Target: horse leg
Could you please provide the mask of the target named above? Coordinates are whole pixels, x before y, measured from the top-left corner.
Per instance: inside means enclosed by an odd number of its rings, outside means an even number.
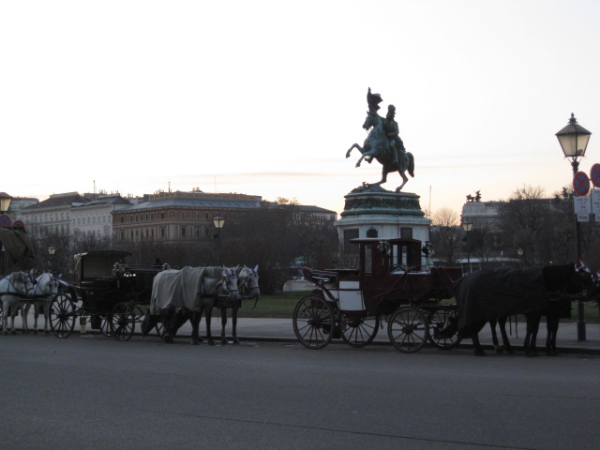
[[[503,346],[507,351],[510,355],[514,353],[514,351],[509,341],[508,336],[506,332],[506,325],[507,317],[503,317],[498,319],[498,322],[502,337],[503,342]]]
[[[497,353],[503,353],[502,345],[501,347],[499,343],[496,331],[496,325],[498,321],[497,319],[493,319],[488,322],[490,323],[489,324],[491,329],[492,339],[493,345],[496,352]]]
[[[556,347],[556,342],[557,332],[559,325],[559,321],[560,319],[558,315],[547,315],[547,328],[546,351],[547,355],[552,356],[557,356],[558,354]]]
[[[539,325],[541,318],[541,314],[532,313],[527,315],[526,314],[527,322],[527,327],[526,336],[524,344],[526,356],[529,357],[534,357],[538,356],[537,351],[536,344],[537,334],[539,330]]]
[[[206,329],[206,333],[207,341],[208,345],[214,346],[215,344],[211,334],[211,326],[212,312],[214,304],[214,300],[212,300],[205,306],[206,312],[205,317]]]
[[[47,301],[44,304],[44,332],[47,336],[50,332],[50,303],[51,302]]]
[[[200,312],[192,312],[191,315],[190,321],[192,325],[191,344],[194,345],[198,345],[199,343],[199,325],[201,318],[202,314],[202,310],[198,311]]]
[[[367,184],[367,186],[375,186],[380,185],[386,182],[387,180],[387,176],[389,172],[384,167],[382,170],[382,178],[379,182],[370,184]]]
[[[220,308],[221,312],[221,323],[222,327],[221,332],[221,339],[222,345],[227,345],[228,343],[226,336],[227,315],[227,309],[226,307],[222,307]]]
[[[32,304],[28,302],[22,302],[20,306],[21,312],[22,325],[22,329],[24,334],[28,334],[29,332],[28,323],[28,315]],[[35,304],[34,306],[34,314],[35,312]]]
[[[239,344],[241,343],[237,337],[237,316],[239,307],[239,303],[238,302],[234,302],[232,306],[232,331],[233,343],[235,344]]]
[[[474,351],[476,356],[487,356],[481,344],[479,339],[478,334],[487,322],[482,323],[478,323],[470,325],[464,330],[462,334],[467,337],[470,337],[473,343],[474,347]]]
[[[362,153],[363,153],[363,149],[362,148],[359,144],[355,143],[356,144],[353,144],[347,152],[346,154],[346,158],[349,158],[351,154],[352,150],[356,148],[357,149]]]
[[[395,192],[400,192],[401,190],[406,184],[409,181],[404,172],[403,172],[399,170],[399,173],[402,179],[403,179],[403,183],[398,187],[396,188]]]

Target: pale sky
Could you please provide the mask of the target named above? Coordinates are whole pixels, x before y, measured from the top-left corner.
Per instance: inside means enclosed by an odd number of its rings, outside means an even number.
[[[522,185],[542,186],[549,195],[572,181],[571,165],[563,156],[555,135],[574,113],[580,124],[593,133],[581,170],[587,172],[600,158],[600,3],[596,0],[530,1],[524,0],[356,1],[150,1],[16,1],[0,0],[0,190],[13,196],[46,198],[51,193],[106,191],[137,195],[170,189],[244,193],[272,200],[281,197],[342,212],[345,195],[363,182],[378,182],[381,168],[376,162],[355,169],[358,151],[345,160],[346,150],[355,142],[364,143],[367,87],[383,96],[382,116],[390,103],[396,105],[401,138],[416,160],[416,173],[403,190],[420,194],[422,208],[450,207],[459,213],[467,195],[481,189],[483,201],[506,199]],[[393,191],[401,182],[400,175],[391,173],[384,187]]]

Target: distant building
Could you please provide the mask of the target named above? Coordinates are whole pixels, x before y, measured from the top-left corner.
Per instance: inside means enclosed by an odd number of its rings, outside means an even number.
[[[72,208],[86,204],[88,200],[76,192],[69,192],[71,193],[55,194],[51,195],[48,199],[26,207],[21,210],[20,215],[29,234],[35,238],[41,238],[48,234],[53,233],[67,235],[71,235],[71,214]]]
[[[260,208],[261,197],[242,194],[212,194],[199,191],[189,192],[162,192],[149,196],[147,201],[113,211],[113,242],[138,241],[148,239],[155,239],[167,241],[181,241],[201,239],[212,237],[214,230],[213,219],[217,216],[222,216],[227,220],[245,210]]]
[[[76,206],[71,209],[71,227],[74,238],[93,237],[99,240],[103,239],[111,241],[113,234],[113,218],[111,213],[116,210],[127,207],[132,205],[129,201],[118,194],[111,194],[107,195],[99,195],[93,200],[80,206]]]

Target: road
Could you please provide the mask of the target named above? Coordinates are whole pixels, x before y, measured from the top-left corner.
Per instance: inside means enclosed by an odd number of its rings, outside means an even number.
[[[320,351],[310,351],[294,343],[245,343],[239,346],[191,346],[185,338],[169,346],[155,337],[143,338],[136,336],[129,342],[118,342],[99,335],[74,335],[67,339],[35,335],[0,336],[0,449],[32,450],[37,449],[261,449],[425,449],[429,450],[448,449],[597,449],[600,390],[600,356],[566,355],[528,359],[523,356],[493,355],[477,359],[468,348],[445,352],[431,348],[409,356],[384,345],[355,350],[345,345],[331,345]]]

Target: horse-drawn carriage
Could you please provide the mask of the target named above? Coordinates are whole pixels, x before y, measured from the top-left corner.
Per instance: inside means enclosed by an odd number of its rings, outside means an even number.
[[[460,268],[433,268],[422,271],[421,264],[422,253],[420,241],[402,238],[383,240],[376,238],[352,239],[351,243],[359,246],[359,268],[322,270],[302,269],[304,277],[318,286],[311,294],[301,299],[293,311],[293,325],[296,336],[303,345],[312,349],[322,349],[334,338],[341,338],[352,347],[363,347],[373,341],[385,318],[387,322],[388,336],[393,345],[402,352],[415,352],[421,349],[427,340],[438,348],[447,349],[455,347],[460,339],[455,333],[449,335],[443,331],[449,318],[456,315],[456,305],[443,304],[442,300],[452,298],[451,290],[453,283],[462,276]]]
[[[78,317],[82,325],[89,321],[91,328],[99,330],[107,336],[113,336],[120,340],[129,340],[134,332],[135,324],[141,322],[146,306],[150,304],[153,278],[162,268],[155,266],[135,266],[125,264],[125,258],[132,255],[128,252],[107,250],[84,253],[75,255],[75,281],[72,290],[64,291],[53,300],[50,306],[50,321],[52,330],[57,337],[66,338],[72,333]]]

